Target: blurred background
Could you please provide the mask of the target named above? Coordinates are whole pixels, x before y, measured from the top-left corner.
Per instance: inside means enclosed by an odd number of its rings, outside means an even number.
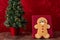
[[[51,15],[52,19],[52,23],[54,32],[59,33],[60,31],[60,0],[21,0],[22,2],[23,7],[24,11],[25,12],[24,17],[28,22],[28,24],[26,26],[27,29],[25,30],[22,29],[22,27],[20,31],[23,32],[21,31],[30,32],[32,31],[32,17],[30,16],[35,15]],[[5,15],[6,9],[8,6],[8,0],[0,0],[0,32],[9,32],[9,29],[4,26],[4,22],[6,19],[5,17],[6,13]]]

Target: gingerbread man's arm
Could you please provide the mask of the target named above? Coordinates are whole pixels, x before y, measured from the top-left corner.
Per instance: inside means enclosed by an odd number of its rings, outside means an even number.
[[[34,28],[37,29],[38,29],[37,23],[35,26],[34,24]]]
[[[47,29],[50,29],[50,25],[48,23],[47,27],[48,25]]]

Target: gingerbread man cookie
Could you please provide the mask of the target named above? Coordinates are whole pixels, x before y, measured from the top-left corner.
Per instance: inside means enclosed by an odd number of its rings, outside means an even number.
[[[45,38],[49,38],[50,36],[47,29],[51,28],[50,27],[50,25],[46,23],[48,23],[48,22],[46,18],[42,17],[40,17],[39,19],[38,17],[37,24],[33,26],[35,27],[33,28],[37,29],[37,33],[35,34],[35,38],[39,38],[44,37]]]

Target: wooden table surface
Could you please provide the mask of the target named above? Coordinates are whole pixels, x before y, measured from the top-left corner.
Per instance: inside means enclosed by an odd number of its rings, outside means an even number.
[[[30,35],[18,36],[13,36],[15,37],[11,36],[12,35],[8,32],[3,32],[1,33],[0,34],[0,40],[60,40],[60,32],[55,32],[54,34],[54,38],[46,39],[33,39],[31,35],[30,33]]]

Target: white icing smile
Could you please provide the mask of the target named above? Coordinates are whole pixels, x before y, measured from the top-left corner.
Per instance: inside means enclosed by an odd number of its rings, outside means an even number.
[[[44,25],[44,23],[39,23],[42,25]]]

